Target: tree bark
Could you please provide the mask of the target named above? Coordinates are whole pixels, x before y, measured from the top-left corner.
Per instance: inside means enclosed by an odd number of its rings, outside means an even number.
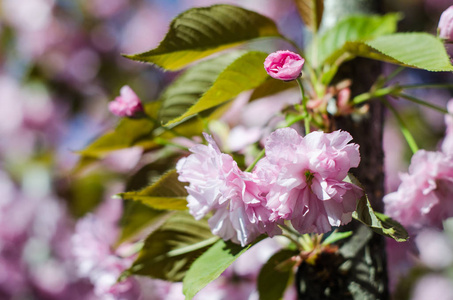
[[[351,299],[364,300],[389,299],[386,264],[385,239],[358,222],[354,221],[340,229],[347,231],[353,229],[354,235],[342,245],[337,253],[326,253],[320,256],[314,265],[301,264],[296,275],[296,281],[299,299]],[[384,182],[382,137],[383,125],[383,107],[380,102],[375,101],[369,105],[369,112],[367,116],[359,120],[348,117],[336,118],[332,120],[332,130],[340,129],[350,132],[354,139],[353,142],[360,145],[361,162],[358,168],[352,171],[362,184],[374,209],[378,211],[383,211],[383,180]],[[352,79],[351,91],[353,96],[367,91],[381,73],[380,63],[366,59],[358,58],[342,66],[335,80]],[[347,14],[379,13],[381,8],[379,0],[325,0],[325,7],[322,25],[326,29]]]

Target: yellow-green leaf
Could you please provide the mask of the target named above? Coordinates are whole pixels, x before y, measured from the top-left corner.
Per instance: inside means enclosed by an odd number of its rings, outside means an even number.
[[[183,279],[186,272],[194,260],[204,252],[219,239],[211,233],[210,229],[206,220],[197,221],[187,212],[177,212],[170,217],[161,227],[152,233],[146,238],[145,243],[137,258],[129,270],[126,271],[124,275],[136,274],[143,275],[170,281],[179,281]]]
[[[116,150],[127,148],[134,146],[142,146],[145,148],[149,148],[157,145],[153,141],[151,133],[155,127],[155,123],[150,119],[145,117],[139,118],[122,118],[114,130],[106,133],[98,138],[84,149],[78,152],[80,155],[95,158],[101,158],[110,152]],[[158,102],[153,102],[145,104],[145,112],[150,116],[156,116],[160,105]]]
[[[242,247],[229,241],[219,240],[199,257],[194,261],[183,280],[183,292],[186,297],[186,299],[191,300],[195,295],[197,293],[209,283],[221,275],[223,271],[252,246],[252,244]]]
[[[309,46],[309,50],[307,53],[308,58],[314,66],[322,65],[327,59],[330,62],[334,61],[345,53],[344,46],[347,42],[363,41],[378,37],[383,35],[390,34],[396,31],[397,22],[401,15],[392,13],[382,16],[359,15],[347,17],[339,22],[332,28],[328,30],[317,40],[315,39]]]
[[[205,92],[213,85],[220,73],[224,70],[239,57],[245,53],[241,51],[236,51],[201,62],[188,69],[166,88],[161,97],[161,105],[158,116],[161,123],[165,123],[178,117],[185,113],[196,101],[200,99]]]
[[[154,209],[161,210],[187,210],[187,203],[186,198],[188,194],[185,188],[186,184],[178,181],[178,175],[175,169],[163,175],[157,182],[139,191],[135,191],[118,194],[124,199],[138,201]]]
[[[209,90],[182,115],[168,122],[166,125],[170,125],[181,121],[189,117],[201,112],[219,105],[235,97],[242,92],[256,87],[262,84],[268,76],[263,67],[263,63],[267,55],[266,53],[257,51],[251,51],[244,54],[233,62],[224,70],[220,73]]]
[[[178,70],[197,60],[217,52],[257,38],[268,37],[275,37],[280,35],[274,22],[270,19],[257,13],[239,7],[228,5],[215,5],[208,7],[202,7],[189,9],[178,16],[171,22],[170,28],[165,37],[157,48],[143,53],[132,55],[126,55],[126,57],[135,60],[151,63],[168,70]]]
[[[391,35],[381,36],[365,42],[365,44],[375,49],[385,55],[399,62],[404,65],[431,71],[453,71],[453,67],[444,45],[439,39],[427,33],[399,33]]]
[[[319,28],[322,18],[324,7],[324,0],[294,0],[299,13],[306,26],[312,31],[317,32]]]

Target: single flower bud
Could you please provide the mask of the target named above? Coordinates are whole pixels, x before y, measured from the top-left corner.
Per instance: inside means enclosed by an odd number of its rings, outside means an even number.
[[[439,37],[448,41],[453,41],[453,5],[452,5],[443,12],[440,18],[438,26],[439,33]]]
[[[299,54],[287,50],[285,51],[279,51],[272,53],[265,59],[264,66],[267,73],[272,77],[276,79],[288,81],[294,80],[300,76],[301,72],[303,66],[305,61]]]
[[[139,112],[143,111],[143,107],[141,101],[135,93],[130,87],[126,85],[120,89],[120,96],[116,97],[115,100],[109,103],[109,108],[110,112],[118,116],[123,117],[130,117]]]

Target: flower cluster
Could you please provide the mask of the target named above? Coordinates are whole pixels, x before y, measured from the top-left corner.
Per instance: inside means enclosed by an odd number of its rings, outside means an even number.
[[[453,216],[453,208],[451,201],[453,194],[453,160],[451,156],[442,152],[433,152],[421,150],[414,154],[411,160],[411,164],[407,173],[401,175],[402,182],[397,191],[386,195],[383,200],[385,204],[386,213],[403,225],[417,231],[423,227],[428,226],[441,227],[443,219]]]
[[[280,232],[278,225],[287,220],[301,233],[323,233],[329,231],[331,227],[348,223],[356,206],[356,200],[362,196],[362,190],[354,184],[343,182],[350,168],[357,167],[360,160],[358,145],[348,143],[353,139],[348,132],[336,131],[332,133],[312,132],[303,138],[294,129],[285,128],[277,130],[268,137],[265,146],[266,156],[260,160],[253,172],[241,171],[231,156],[221,152],[212,138],[205,134],[208,145],[197,145],[191,149],[192,154],[178,162],[176,167],[181,182],[189,182],[187,189],[189,195],[187,199],[190,212],[196,219],[200,219],[212,211],[213,215],[208,221],[213,233],[225,239],[245,245],[251,242],[259,235],[265,233],[272,236]]]

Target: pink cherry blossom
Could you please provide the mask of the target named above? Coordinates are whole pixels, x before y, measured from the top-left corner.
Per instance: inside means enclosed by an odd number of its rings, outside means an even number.
[[[386,195],[383,200],[385,204],[385,210],[387,214],[399,222],[413,231],[417,231],[424,226],[431,226],[441,228],[443,219],[453,216],[453,158],[441,152],[432,152],[421,150],[414,154],[408,172],[400,175],[402,182],[397,191]]]
[[[439,37],[446,40],[451,41],[453,40],[453,5],[452,5],[443,12],[440,18],[438,26],[439,33]]]
[[[220,152],[215,142],[209,135],[205,134],[208,145],[197,145],[191,148],[191,155],[178,161],[176,168],[180,181],[191,183],[186,188],[189,194],[187,198],[190,213],[197,219],[204,217],[207,213],[212,211],[213,215],[208,221],[213,233],[225,239],[245,245],[251,242],[259,235],[265,232],[272,235],[278,232],[277,224],[269,222],[270,211],[265,206],[265,198],[262,196],[258,180],[253,174],[241,171],[231,156]]]
[[[89,279],[94,288],[94,294],[101,299],[137,299],[140,294],[139,285],[134,277],[130,277],[120,282],[117,281],[122,272],[131,266],[136,256],[129,254],[131,245],[124,244],[115,250],[112,246],[118,237],[119,229],[117,225],[122,211],[121,200],[112,198],[101,205],[95,214],[88,214],[77,222],[74,235],[72,237],[72,253],[77,272],[80,277]]]
[[[417,234],[415,241],[420,254],[419,255],[420,259],[424,264],[432,269],[436,269],[439,270],[448,267],[453,261],[453,245],[447,234],[438,230],[431,228],[426,228]]]
[[[109,110],[114,114],[121,117],[130,117],[138,112],[143,111],[143,107],[140,100],[133,90],[128,86],[123,86],[120,90],[120,96],[116,97],[115,100],[109,103]]]
[[[305,61],[299,54],[286,50],[284,51],[279,51],[272,53],[265,59],[264,66],[267,73],[273,78],[286,81],[290,81],[295,79],[299,77],[303,66]]]
[[[283,128],[277,130],[269,136],[265,145],[266,157],[259,162],[254,171],[261,180],[267,183],[267,190],[262,186],[262,190],[267,193],[267,207],[272,210],[271,221],[286,220],[291,220],[292,225],[301,233],[321,233],[329,231],[332,226],[338,226],[350,222],[356,206],[356,200],[362,196],[362,190],[354,184],[343,182],[350,168],[358,166],[360,160],[359,145],[347,143],[353,139],[349,133],[342,131],[336,131],[331,133],[313,132],[302,138],[293,128]]]
[[[448,278],[440,274],[429,274],[422,277],[417,283],[415,287],[412,292],[410,300],[422,300],[429,299],[444,300],[448,300],[453,299],[453,287],[451,279]]]

